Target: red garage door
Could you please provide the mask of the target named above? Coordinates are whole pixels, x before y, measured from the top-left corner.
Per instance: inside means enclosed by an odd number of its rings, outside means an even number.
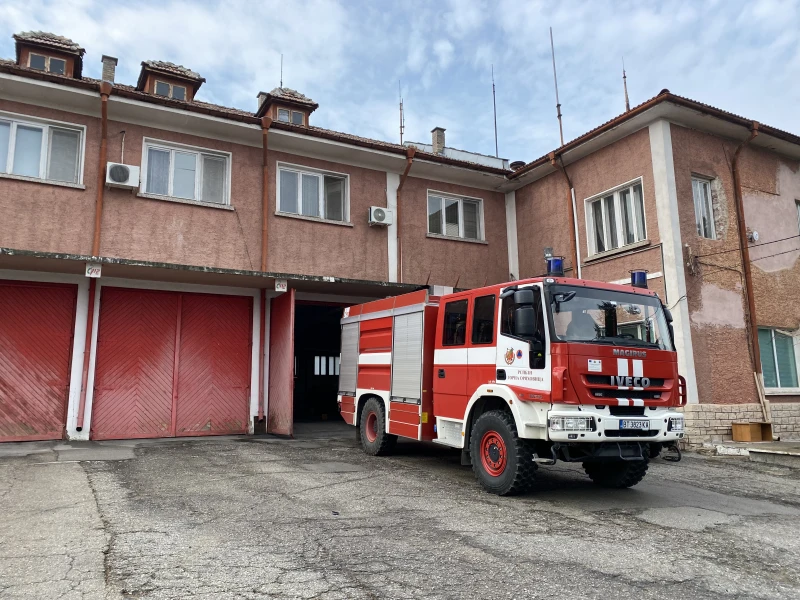
[[[77,290],[77,286],[49,284],[0,282],[0,441],[18,441],[60,439],[64,435]]]
[[[91,429],[93,439],[114,439],[245,433],[248,427],[251,354],[251,325],[252,299],[247,297],[176,293],[103,287],[102,291]]]

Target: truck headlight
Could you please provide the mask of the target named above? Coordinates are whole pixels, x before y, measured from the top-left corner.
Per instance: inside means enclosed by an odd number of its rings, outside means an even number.
[[[669,430],[676,432],[684,432],[684,417],[670,417],[669,422]]]
[[[550,417],[549,428],[554,431],[591,431],[592,419],[591,417],[568,417],[561,416],[557,417]]]

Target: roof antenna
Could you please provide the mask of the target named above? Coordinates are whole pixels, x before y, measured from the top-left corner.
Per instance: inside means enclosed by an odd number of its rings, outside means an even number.
[[[556,66],[555,60],[552,27],[550,28],[551,51],[553,66],[555,91],[556,99],[557,115],[559,126],[561,145],[562,147],[564,144],[562,121],[561,105],[559,100],[557,83]]]
[[[399,101],[400,121],[400,144],[403,145],[403,136],[405,127],[404,116],[404,108],[402,95],[401,84],[398,80]]]
[[[622,57],[623,75],[623,80],[624,90],[625,102],[626,112],[630,112],[630,107],[627,87],[626,74],[624,62],[624,56]]]
[[[497,120],[496,101],[495,86],[493,72],[493,63],[492,65],[492,86],[493,98],[494,120],[494,129],[495,139],[496,153],[496,157],[499,157],[498,147],[497,126]]]
[[[283,88],[283,55],[281,52],[280,71],[280,88]]]

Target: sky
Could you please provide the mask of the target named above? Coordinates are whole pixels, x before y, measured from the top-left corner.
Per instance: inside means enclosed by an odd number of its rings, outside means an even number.
[[[167,60],[191,68],[207,79],[196,99],[255,111],[257,92],[278,86],[282,53],[284,86],[299,90],[320,104],[310,124],[391,142],[399,142],[399,93],[403,96],[406,115],[405,141],[430,142],[432,127],[446,127],[447,146],[491,155],[495,153],[491,71],[494,67],[499,155],[507,159],[531,161],[560,146],[548,28],[553,27],[565,142],[625,111],[621,66],[624,57],[631,106],[639,104],[665,89],[800,135],[800,0],[588,1],[490,0],[268,0],[219,2],[92,0],[0,0],[0,57],[14,58],[13,32],[39,29],[67,36],[86,48],[84,75],[99,78],[103,53],[119,58],[116,81],[135,85],[142,59]]]

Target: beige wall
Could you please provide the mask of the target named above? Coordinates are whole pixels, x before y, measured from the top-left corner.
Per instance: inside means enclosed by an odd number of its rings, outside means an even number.
[[[402,213],[403,279],[405,283],[425,284],[429,277],[432,284],[463,287],[477,287],[508,281],[508,256],[505,217],[505,194],[408,176],[401,193]],[[482,200],[486,244],[428,237],[427,204],[428,189]]]

